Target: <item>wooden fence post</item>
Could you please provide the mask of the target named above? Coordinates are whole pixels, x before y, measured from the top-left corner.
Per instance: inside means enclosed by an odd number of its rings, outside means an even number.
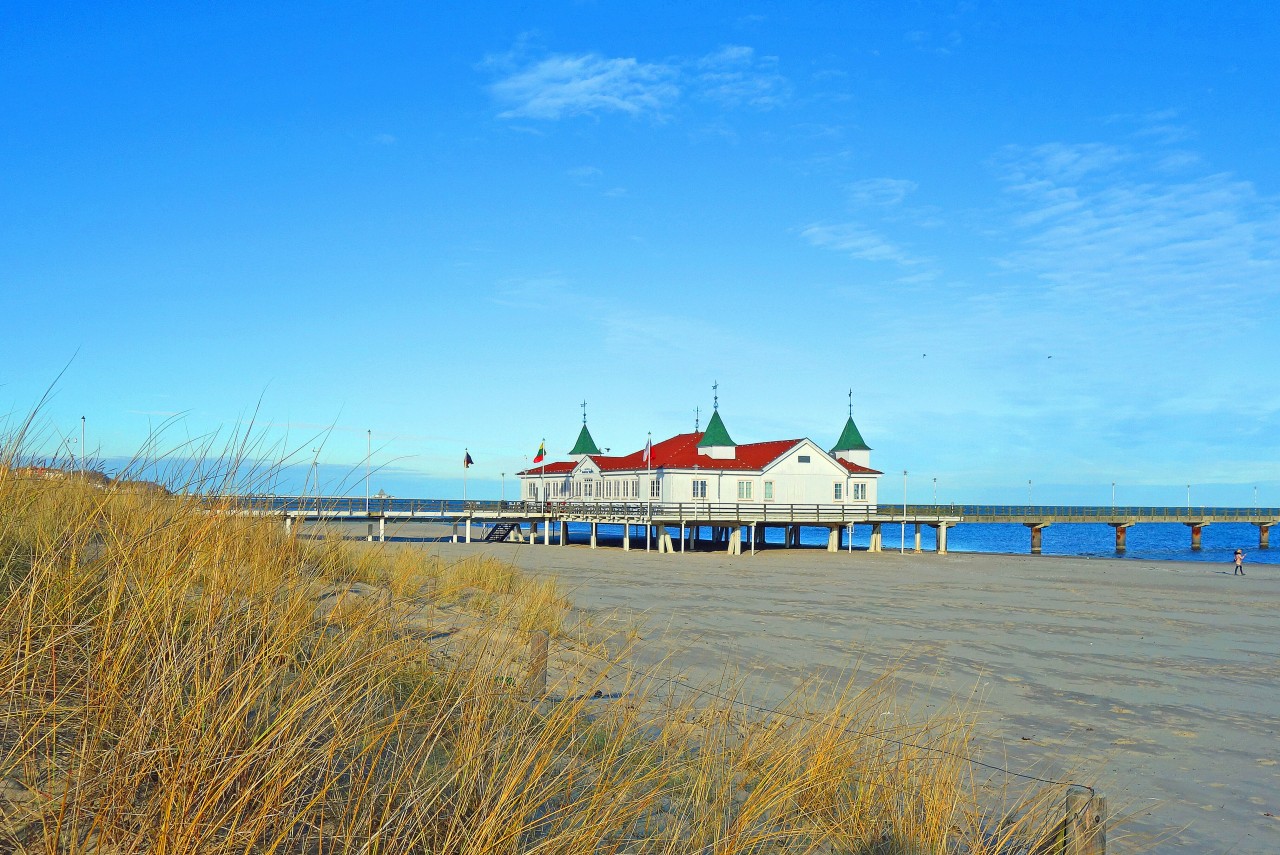
[[[1106,798],[1086,787],[1071,786],[1066,793],[1066,810],[1063,855],[1106,855],[1106,835],[1107,811]]]
[[[528,692],[535,699],[541,699],[546,693],[549,634],[545,631],[534,631],[530,638],[530,662],[528,682]]]

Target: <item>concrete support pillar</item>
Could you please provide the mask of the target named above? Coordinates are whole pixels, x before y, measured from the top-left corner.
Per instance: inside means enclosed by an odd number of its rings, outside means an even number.
[[[597,523],[593,521],[590,524],[590,548],[593,549],[597,548]]]
[[[1031,523],[1026,523],[1027,527],[1031,530],[1031,554],[1038,555],[1042,553],[1042,533],[1047,524]]]
[[[623,534],[623,551],[630,551],[631,529],[631,523],[628,521],[624,521]]]
[[[468,517],[465,522],[464,527],[464,543],[471,544],[471,519]]]
[[[1201,540],[1203,523],[1198,522],[1196,523],[1186,523],[1191,531],[1191,549],[1198,552],[1202,547]]]
[[[921,523],[914,523],[914,552],[918,553],[922,552],[921,527]]]
[[[935,526],[936,532],[936,542],[935,551],[939,554],[947,554],[947,533],[948,525],[945,523],[940,523]]]
[[[386,538],[386,517],[382,515],[379,519],[379,527],[378,538],[379,542],[385,542]]]
[[[829,533],[827,549],[828,552],[838,552],[840,545],[840,536],[841,526],[833,526],[829,528]]]
[[[727,547],[726,552],[730,555],[741,555],[741,530],[735,527],[727,538]]]
[[[1127,528],[1129,527],[1130,523],[1113,523],[1109,524],[1115,529],[1115,552],[1122,553],[1126,551]]]
[[[1258,523],[1259,533],[1259,549],[1269,549],[1269,533],[1272,523]]]
[[[550,546],[551,528],[551,524],[550,520],[544,520],[542,525],[543,533],[543,546]]]
[[[869,544],[868,552],[882,552],[882,523],[872,523],[872,529]]]
[[[559,546],[565,546],[568,544],[568,521],[559,521]]]
[[[458,542],[458,523],[454,521],[451,527],[451,542],[456,543]]]
[[[664,524],[656,524],[656,531],[657,547],[659,553],[670,553],[674,552],[673,542],[669,532]]]
[[[293,523],[293,519],[290,515],[285,515],[284,519],[284,523],[285,533],[287,537],[292,533]]]

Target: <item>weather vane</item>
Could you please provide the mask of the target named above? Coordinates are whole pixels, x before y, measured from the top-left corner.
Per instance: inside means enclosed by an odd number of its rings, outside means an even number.
[[[848,402],[849,418],[852,418],[852,390],[850,387],[848,394],[849,404]]]
[[[583,412],[583,421],[584,427],[587,423],[587,416],[586,414],[587,402],[585,398],[581,405]]]
[[[713,383],[713,410],[718,410],[718,381]]]
[[[695,433],[699,431],[700,419],[700,407],[695,407]]]

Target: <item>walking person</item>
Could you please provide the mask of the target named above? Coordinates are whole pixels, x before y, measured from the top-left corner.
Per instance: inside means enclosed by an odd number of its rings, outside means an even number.
[[[1244,554],[1242,549],[1236,548],[1234,555],[1234,567],[1235,569],[1233,575],[1246,575],[1243,570],[1243,566]]]

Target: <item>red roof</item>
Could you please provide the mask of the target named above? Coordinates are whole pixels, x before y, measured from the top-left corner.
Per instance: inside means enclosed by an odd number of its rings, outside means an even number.
[[[804,440],[792,439],[736,445],[734,459],[716,459],[698,452],[698,444],[704,435],[704,431],[677,435],[652,445],[652,461],[645,462],[643,449],[624,456],[589,455],[601,473],[664,468],[673,469],[693,469],[717,471],[760,471]],[[517,475],[568,474],[578,465],[576,461],[560,461],[524,470]],[[837,458],[836,462],[854,474],[884,474],[879,471]]]
[[[705,433],[695,432],[675,436],[652,445],[652,460],[646,463],[643,449],[624,456],[591,455],[590,459],[596,464],[601,472],[634,471],[663,468],[676,469],[693,469],[719,471],[759,471],[774,461],[803,440],[795,439],[736,445],[734,459],[716,459],[698,452],[698,444]],[[547,465],[546,473],[569,473],[577,464],[573,462],[560,462]],[[542,471],[539,467],[518,474],[536,474]]]
[[[552,474],[567,474],[573,470],[577,464],[575,461],[558,461],[539,465],[517,473],[517,475]]]
[[[841,465],[853,474],[871,474],[878,475],[883,474],[881,471],[860,465],[837,457],[835,461]]]

